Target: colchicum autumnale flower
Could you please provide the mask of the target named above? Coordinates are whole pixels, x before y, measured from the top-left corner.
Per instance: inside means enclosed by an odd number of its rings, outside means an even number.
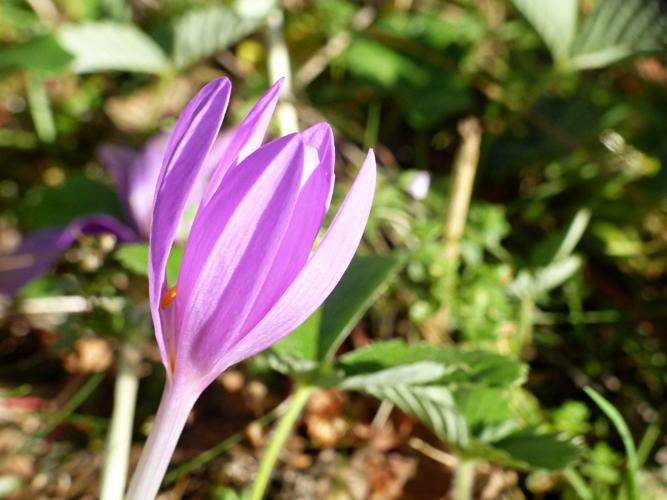
[[[323,123],[262,145],[282,84],[278,81],[254,106],[227,145],[205,191],[189,235],[175,288],[167,288],[166,263],[187,201],[218,134],[232,89],[226,77],[207,84],[183,111],[169,139],[154,203],[149,250],[149,295],[156,337],[167,376],[164,393],[148,440],[129,489],[128,499],[154,499],[192,405],[204,389],[228,367],[264,350],[294,330],[318,308],[337,283],[350,262],[361,239],[371,207],[375,186],[376,166],[371,150],[341,207],[317,246],[312,249],[329,207],[334,183],[334,144],[330,125]]]
[[[121,242],[139,242],[148,240],[155,192],[168,139],[168,134],[162,134],[148,140],[144,147],[138,151],[126,146],[111,144],[103,145],[98,152],[99,161],[110,173],[123,207],[128,224],[124,224],[107,215],[90,215],[76,219],[65,226],[43,229],[25,236],[17,248],[7,255],[0,255],[0,294],[13,295],[24,285],[48,272],[62,253],[66,250],[82,235],[112,234]],[[208,178],[219,160],[231,137],[230,133],[224,133],[217,140],[202,169],[202,174],[192,193],[189,204],[197,205],[201,199]],[[179,234],[180,239],[184,239],[184,234]]]

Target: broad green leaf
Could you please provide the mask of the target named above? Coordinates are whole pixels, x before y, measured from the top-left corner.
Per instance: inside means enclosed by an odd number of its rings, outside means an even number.
[[[469,433],[467,424],[464,417],[459,410],[449,389],[443,386],[428,385],[424,386],[402,384],[398,383],[394,385],[367,386],[363,391],[378,398],[392,402],[402,410],[418,419],[432,430],[434,434],[451,445],[460,448],[467,448],[469,441]]]
[[[0,47],[0,71],[4,71],[16,69],[25,69],[42,75],[64,71],[68,66],[73,57],[71,54],[60,45],[53,35],[47,34],[36,37],[21,45],[6,47]]]
[[[555,60],[559,62],[567,60],[570,47],[574,39],[577,25],[577,14],[579,6],[579,0],[512,0],[517,9],[522,13],[538,33],[551,52]]]
[[[506,453],[510,461],[509,464],[528,469],[536,469],[559,470],[566,468],[574,463],[581,453],[580,447],[556,434],[550,433],[542,433],[533,427],[517,431],[494,443],[493,447]]]
[[[170,67],[167,58],[158,44],[134,25],[109,21],[67,25],[58,30],[57,35],[59,42],[75,56],[71,66],[75,72],[84,73],[107,71],[121,71],[151,73],[161,73]]]
[[[140,276],[148,276],[148,253],[149,251],[147,243],[128,243],[126,244],[121,244],[115,252],[115,256],[121,264],[128,270]],[[167,272],[168,286],[173,286],[176,282],[184,250],[181,246],[173,246],[169,255],[167,263]]]
[[[123,219],[123,211],[116,193],[106,185],[82,176],[73,176],[60,186],[54,187],[35,187],[28,191],[20,207],[20,216],[23,225],[32,229],[60,226],[66,225],[74,219],[81,216],[93,214],[108,214],[120,219]]]
[[[479,384],[495,387],[508,387],[520,384],[525,380],[526,366],[512,358],[484,351],[469,351],[453,346],[436,346],[424,343],[407,344],[399,340],[381,342],[376,342],[365,348],[356,350],[341,356],[336,364],[345,374],[346,378],[355,377],[357,386],[364,376],[374,379],[378,372],[392,369],[398,366],[413,366],[419,363],[432,362],[441,366],[443,370],[437,373],[438,377],[432,378],[441,384]]]
[[[172,57],[176,68],[183,68],[212,55],[232,45],[245,36],[256,30],[263,22],[273,4],[271,0],[260,2],[237,2],[235,6],[214,5],[190,10],[173,24],[173,50]]]
[[[311,360],[330,361],[344,340],[376,298],[387,286],[398,270],[403,259],[395,256],[374,256],[368,255],[355,258],[339,283],[320,309],[298,329],[274,346],[276,353],[284,352]]]
[[[409,364],[400,365],[379,370],[346,377],[339,385],[340,388],[346,390],[363,390],[370,387],[381,386],[392,386],[397,384],[397,380],[401,385],[408,384],[425,384],[430,382],[434,382],[446,375],[447,368],[441,364],[431,361],[422,361]]]
[[[573,65],[578,69],[590,69],[603,67],[629,57],[644,53],[651,53],[661,51],[667,48],[667,17],[660,2],[651,0],[605,0],[597,3],[597,7],[585,21],[573,44],[571,57]]]

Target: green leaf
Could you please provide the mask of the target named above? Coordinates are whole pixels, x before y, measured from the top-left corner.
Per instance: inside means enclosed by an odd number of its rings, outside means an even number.
[[[58,41],[75,56],[71,67],[75,72],[82,73],[105,71],[120,71],[154,73],[160,73],[169,68],[169,62],[159,45],[134,25],[109,21],[65,25],[57,33]]]
[[[587,69],[600,68],[639,54],[657,52],[667,48],[667,19],[660,1],[646,0],[605,0],[597,3],[597,7],[585,21],[580,32],[574,41],[572,49],[572,64],[578,69]]]
[[[148,256],[149,248],[147,243],[128,243],[119,245],[115,253],[116,259],[129,271],[141,276],[148,276]],[[167,272],[168,286],[174,286],[177,280],[179,270],[184,251],[183,247],[177,246],[173,246],[169,255],[167,263]]]
[[[54,36],[49,34],[36,37],[21,45],[10,47],[0,47],[0,71],[6,71],[16,69],[25,69],[42,75],[61,72],[65,70],[73,58],[71,54],[60,45]]]
[[[274,2],[270,1],[254,2],[251,8],[248,3],[237,2],[235,6],[231,7],[216,5],[190,10],[173,24],[173,49],[172,57],[176,68],[184,68],[200,60],[220,52],[254,31],[263,23]]]
[[[20,214],[22,225],[34,229],[66,225],[77,217],[93,214],[107,214],[123,220],[123,211],[116,193],[106,185],[83,176],[73,176],[60,186],[56,187],[35,187],[28,191],[20,207]]]
[[[461,448],[467,448],[469,441],[469,433],[467,424],[464,417],[459,410],[449,389],[443,386],[426,386],[397,384],[393,385],[367,386],[364,391],[378,398],[392,402],[402,410],[418,419],[432,430],[434,434],[451,445]]]
[[[517,9],[522,13],[538,33],[549,49],[557,62],[568,60],[570,47],[575,37],[577,22],[577,13],[579,6],[579,0],[512,0]]]
[[[639,493],[638,474],[639,470],[639,461],[636,447],[631,433],[627,425],[620,412],[608,401],[591,387],[586,387],[583,391],[590,397],[612,422],[617,431],[621,437],[626,451],[627,461],[627,470],[628,496],[630,500],[637,500],[640,498]]]
[[[369,256],[357,256],[352,262],[340,282],[318,311],[298,329],[274,346],[276,353],[284,352],[311,360],[330,361],[341,344],[376,298],[387,286],[398,270],[402,262],[401,258],[394,256]]]
[[[512,358],[485,351],[469,351],[453,346],[436,346],[425,343],[407,344],[399,339],[381,342],[376,342],[365,348],[355,350],[340,357],[336,364],[345,374],[346,378],[355,377],[357,387],[364,376],[371,380],[376,379],[378,372],[393,369],[398,366],[414,366],[420,363],[432,362],[442,367],[431,380],[443,384],[479,384],[495,387],[508,387],[518,385],[525,380],[526,366]],[[399,378],[393,380],[400,382]]]
[[[584,234],[587,227],[590,221],[591,213],[589,209],[585,208],[581,208],[576,213],[568,227],[563,230],[557,231],[538,244],[531,260],[536,266],[544,266],[553,262],[565,259],[571,256]]]
[[[493,443],[493,447],[506,453],[510,464],[528,469],[536,469],[559,470],[567,468],[575,462],[581,453],[580,447],[556,434],[550,433],[540,433],[536,428],[528,428],[519,430],[504,438]]]

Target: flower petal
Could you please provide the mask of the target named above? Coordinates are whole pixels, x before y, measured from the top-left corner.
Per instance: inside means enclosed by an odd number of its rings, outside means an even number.
[[[212,365],[211,360],[225,352],[229,340],[243,324],[261,288],[290,221],[299,190],[303,168],[305,145],[297,133],[267,144],[256,151],[228,175],[208,205],[197,215],[187,244],[180,271],[175,302],[176,330],[173,337],[178,364],[183,354],[178,350],[190,345],[193,365],[204,371]]]
[[[250,154],[261,146],[278,100],[284,79],[280,79],[260,98],[237,128],[235,133],[211,178],[203,199],[203,205],[207,204],[218,189],[224,177],[231,168],[241,162]]]
[[[63,227],[46,229],[35,232],[26,236],[12,253],[4,256],[0,256],[0,294],[13,295],[22,287],[30,281],[48,273],[59,257],[82,234],[94,234],[109,233],[113,234],[121,241],[136,241],[136,234],[113,218],[105,215],[80,218]]]
[[[301,272],[264,318],[235,345],[229,351],[216,367],[216,371],[222,371],[231,365],[267,348],[291,332],[310,316],[322,303],[334,288],[347,268],[361,240],[372,204],[376,179],[376,169],[374,155],[371,149],[353,185],[322,240]]]
[[[227,107],[231,90],[231,84],[227,78],[220,78],[204,86],[184,110],[170,136],[155,194],[153,216],[151,225],[149,259],[149,294],[157,342],[164,362],[168,363],[160,322],[159,303],[166,288],[165,270],[168,257],[185,207],[198,175],[217,136]]]
[[[306,146],[306,162],[302,185],[290,222],[274,260],[274,264],[262,287],[260,293],[242,330],[247,332],[263,317],[290,285],[306,263],[316,238],[321,228],[330,202],[334,179],[334,147],[333,136],[330,126],[324,122],[303,131],[301,135]]]
[[[112,179],[126,212],[126,216],[131,217],[131,210],[127,202],[130,186],[130,180],[135,161],[140,153],[129,147],[121,145],[108,143],[101,146],[97,151],[97,158],[99,162],[108,172]]]

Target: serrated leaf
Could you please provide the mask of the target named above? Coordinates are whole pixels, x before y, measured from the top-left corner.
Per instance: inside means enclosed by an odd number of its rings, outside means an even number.
[[[346,377],[370,376],[375,373],[403,365],[415,365],[416,363],[433,362],[445,368],[436,380],[441,384],[479,384],[495,387],[508,387],[520,384],[525,380],[526,366],[512,358],[485,351],[469,351],[453,346],[435,346],[425,343],[407,344],[399,339],[381,342],[376,342],[365,348],[355,350],[340,357],[336,366],[344,371]]]
[[[183,68],[223,50],[257,29],[263,22],[274,2],[266,1],[254,5],[254,10],[241,9],[242,3],[238,3],[236,8],[218,5],[192,9],[176,21],[172,26],[173,34],[173,50],[172,57],[176,68]]]
[[[661,51],[667,48],[667,17],[663,5],[658,0],[605,0],[598,3],[596,8],[585,21],[573,44],[571,57],[573,66],[579,69],[590,69],[603,67],[634,55]]]
[[[60,42],[74,57],[71,67],[75,72],[84,73],[103,71],[122,71],[152,73],[161,73],[170,67],[166,56],[158,44],[134,25],[109,21],[67,25],[58,30],[57,37]]]
[[[363,391],[378,398],[392,402],[402,410],[418,419],[432,430],[436,436],[454,446],[465,449],[468,445],[469,439],[468,427],[464,417],[458,409],[449,389],[443,386],[397,385],[383,385],[366,387]]]
[[[128,270],[138,275],[148,277],[148,258],[149,248],[147,243],[128,243],[119,245],[115,253],[116,259]],[[173,246],[169,255],[167,263],[167,274],[168,286],[174,286],[177,279],[184,250],[181,246]]]
[[[340,345],[380,293],[386,288],[400,266],[402,259],[395,256],[369,256],[357,256],[352,262],[340,282],[318,311],[300,327],[280,342],[275,345],[274,349],[303,357],[307,359],[323,361],[332,359]]]
[[[579,6],[579,0],[512,0],[517,9],[521,12],[535,29],[548,47],[556,61],[567,60],[570,47],[575,37],[577,22],[577,14]]]
[[[4,71],[16,69],[25,69],[42,75],[61,72],[65,70],[68,66],[73,57],[67,50],[60,45],[53,35],[47,34],[36,37],[21,45],[8,47],[0,47],[0,71]]]

